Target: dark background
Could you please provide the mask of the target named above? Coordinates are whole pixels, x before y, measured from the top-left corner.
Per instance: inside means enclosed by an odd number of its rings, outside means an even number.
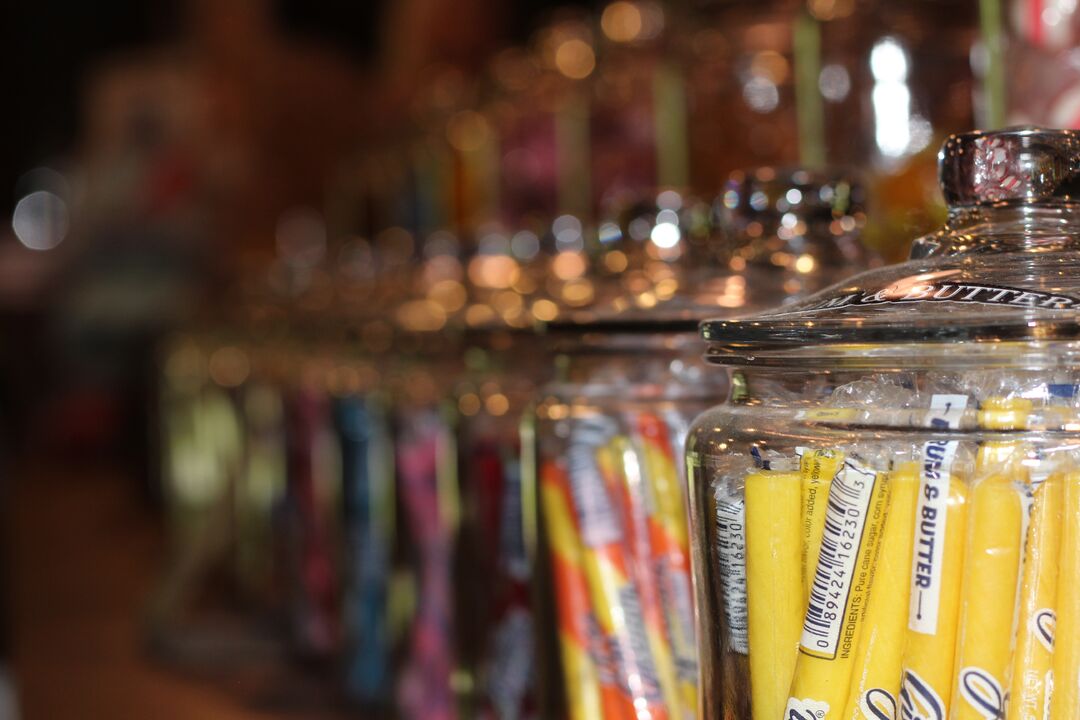
[[[123,53],[181,41],[190,30],[192,4],[183,0],[104,0],[92,3],[81,3],[68,0],[36,0],[32,2],[11,2],[0,5],[0,59],[3,69],[7,109],[0,117],[0,212],[9,213],[17,199],[14,188],[22,173],[76,147],[83,123],[81,88],[87,72],[98,64]],[[380,43],[380,23],[385,20],[387,0],[273,0],[269,5],[269,15],[279,31],[290,39],[317,44],[333,51],[360,68],[377,62],[383,49]],[[487,2],[487,13],[498,24],[492,42],[510,44],[525,42],[539,20],[550,12],[552,3],[544,0],[516,0],[512,2]],[[599,5],[590,0],[559,3],[560,7]]]

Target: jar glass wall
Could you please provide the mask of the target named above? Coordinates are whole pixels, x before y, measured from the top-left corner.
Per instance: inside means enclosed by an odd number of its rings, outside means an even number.
[[[1003,709],[1006,697],[1042,697],[1055,658],[1031,630],[1073,601],[1054,592],[1057,573],[1066,573],[1071,551],[1059,535],[1070,510],[1064,496],[1078,491],[1077,387],[1080,377],[1073,345],[997,347],[997,370],[986,370],[977,355],[966,369],[950,363],[951,346],[910,348],[916,368],[868,368],[866,348],[853,347],[829,359],[836,367],[785,366],[737,372],[738,404],[711,410],[695,421],[688,445],[695,559],[697,572],[705,717],[780,717],[792,709],[838,718],[871,706],[890,713],[906,702],[925,711],[988,703]],[[942,364],[928,369],[924,363],[935,354]]]
[[[716,373],[703,376],[701,364],[689,361],[691,332],[657,337],[626,354],[580,352],[566,361],[565,382],[547,385],[537,411],[540,504],[558,608],[559,638],[569,715],[574,718],[612,717],[639,706],[653,713],[692,714],[696,705],[696,655],[681,449],[691,418],[725,396],[727,379]]]

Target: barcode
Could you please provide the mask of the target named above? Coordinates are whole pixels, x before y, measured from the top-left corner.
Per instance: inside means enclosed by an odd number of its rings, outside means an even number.
[[[730,647],[736,652],[749,655],[746,565],[745,503],[742,498],[723,498],[721,488],[717,490],[716,507],[717,548],[725,617],[730,635]]]
[[[831,485],[821,549],[808,604],[801,643],[803,650],[809,654],[831,658],[835,657],[841,629],[845,619],[846,609],[876,476],[874,472],[864,468],[852,460],[847,460],[843,471]]]
[[[567,468],[571,493],[577,515],[584,544],[589,547],[598,547],[619,541],[621,537],[621,527],[615,506],[605,487],[596,456],[598,450],[606,444],[613,433],[607,422],[599,418],[582,420],[574,429],[567,451]]]

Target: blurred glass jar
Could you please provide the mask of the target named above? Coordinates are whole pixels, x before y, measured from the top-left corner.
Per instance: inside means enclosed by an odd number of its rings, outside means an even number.
[[[1077,51],[1077,39],[1080,34],[1080,12],[1074,2],[1045,2],[1033,0],[1012,0],[1008,5],[1009,30],[1006,98],[1009,104],[1008,115],[1009,123],[1034,123],[1051,127],[1074,128],[1080,125],[1080,55]]]
[[[389,393],[393,447],[395,490],[400,522],[395,538],[400,551],[407,558],[415,600],[396,681],[397,712],[405,717],[455,718],[458,699],[455,683],[453,546],[460,521],[460,499],[456,483],[456,446],[453,434],[453,414],[449,401],[455,384],[461,376],[461,336],[463,306],[448,289],[465,281],[456,243],[442,232],[430,235],[413,257],[412,270],[401,269],[408,279],[406,295],[394,311],[394,335],[383,373]]]
[[[763,164],[780,165],[793,163],[847,165],[864,169],[879,211],[864,237],[868,244],[891,256],[891,240],[931,229],[938,221],[939,201],[933,188],[911,180],[933,172],[932,147],[949,133],[961,131],[974,123],[972,52],[977,36],[977,15],[972,4],[952,1],[894,3],[845,0],[810,0],[805,3],[777,0],[753,3],[700,0],[694,24],[687,28],[686,64],[690,147],[690,176],[693,187],[716,187],[732,169]]]
[[[677,9],[652,0],[617,0],[607,4],[600,15],[596,67],[589,84],[590,119],[589,138],[592,183],[594,189],[592,207],[600,210],[649,193],[656,187],[682,187],[688,184],[687,109],[684,70],[671,28],[678,27]]]
[[[942,186],[951,211],[945,228],[915,241],[909,262],[862,274],[798,302],[748,319],[703,323],[709,360],[733,373],[732,403],[710,410],[695,421],[687,447],[704,718],[861,717],[1077,717],[1080,712],[1080,582],[1080,499],[1077,344],[1080,137],[1067,131],[1016,130],[953,136],[940,155]]]
[[[497,179],[499,219],[509,225],[529,216],[552,218],[563,212],[588,215],[590,168],[588,141],[589,102],[586,81],[595,68],[596,58],[592,35],[587,21],[580,12],[563,8],[551,22],[537,30],[527,48],[511,48],[498,53],[490,63],[491,97],[486,101],[485,112],[497,145],[495,175]]]
[[[878,258],[861,244],[860,235],[867,222],[865,189],[850,173],[782,168],[761,168],[751,172],[733,172],[715,208],[719,226],[729,239],[728,268],[741,274],[753,298],[750,307],[761,307],[815,292],[849,275],[854,269],[870,267],[878,263]]]
[[[645,711],[663,716],[692,716],[697,708],[697,664],[681,450],[690,419],[727,395],[728,381],[724,374],[704,372],[695,331],[699,319],[722,310],[735,312],[786,298],[791,263],[771,259],[777,252],[814,259],[803,263],[801,289],[827,285],[838,273],[858,269],[868,257],[856,250],[859,187],[843,176],[799,171],[762,170],[735,178],[718,214],[729,227],[726,233],[700,231],[700,204],[671,191],[660,192],[652,209],[641,203],[624,214],[618,240],[609,240],[604,253],[620,252],[633,263],[620,277],[623,293],[607,304],[550,326],[551,343],[560,353],[557,378],[542,389],[537,410],[537,467],[543,537],[557,601],[560,648],[568,715],[573,718],[617,717]],[[820,211],[851,229],[835,234],[816,220]],[[775,215],[796,220],[781,237]]]
[[[977,37],[977,15],[969,4],[957,2],[917,2],[896,4],[847,0],[811,0],[806,4],[781,0],[750,4],[720,0],[704,0],[689,45],[690,94],[695,108],[693,148],[702,166],[694,171],[726,173],[743,164],[792,162],[807,141],[825,143],[821,150],[829,162],[883,167],[910,156],[938,137],[972,122],[973,94],[971,49]]]
[[[717,187],[730,172],[742,167],[790,163],[798,159],[798,126],[795,108],[792,35],[798,4],[785,0],[779,2],[744,3],[724,1],[699,3],[700,10],[693,27],[688,28],[687,91],[690,106],[689,139],[691,150],[691,182],[696,187]]]
[[[454,381],[449,397],[456,454],[456,484],[460,505],[460,520],[454,540],[454,599],[455,683],[461,714],[466,717],[535,717],[544,701],[537,693],[537,630],[530,559],[525,545],[520,423],[535,390],[548,370],[544,348],[532,330],[537,313],[544,315],[551,300],[539,305],[551,257],[553,238],[537,224],[523,220],[513,234],[491,222],[478,238],[476,252],[467,262],[467,269],[463,372]]]

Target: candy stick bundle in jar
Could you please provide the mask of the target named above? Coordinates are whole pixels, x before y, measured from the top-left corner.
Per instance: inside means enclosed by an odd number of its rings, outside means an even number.
[[[458,371],[451,359],[442,357],[448,338],[428,334],[402,332],[400,343],[411,345],[412,353],[402,357],[389,378],[395,495],[400,510],[396,541],[406,560],[415,595],[400,669],[396,678],[397,715],[407,718],[454,718],[459,715],[458,700],[453,683],[455,652],[453,549],[462,511],[457,480],[457,453],[446,396]]]
[[[529,407],[545,354],[535,335],[503,325],[472,329],[468,334],[467,370],[455,389],[456,433],[462,518],[455,549],[455,621],[457,625],[457,673],[471,677],[461,702],[471,708],[470,715],[481,718],[530,718],[540,714],[542,702],[536,695],[540,650],[537,635],[542,631],[536,622],[532,568],[525,539],[527,525],[536,514],[525,502],[519,426]]]
[[[943,231],[916,241],[910,262],[860,275],[781,309],[743,319],[703,322],[709,359],[731,371],[740,394],[697,418],[688,436],[687,456],[702,685],[703,718],[855,720],[885,718],[1020,719],[1080,717],[1080,664],[1077,660],[1078,566],[1076,487],[1080,457],[1076,313],[1080,292],[1070,268],[1080,265],[1080,207],[1073,198],[1080,144],[1071,132],[1023,129],[957,136],[947,141],[939,163],[951,221]],[[1053,217],[1052,241],[1034,243]]]
[[[637,203],[624,219],[626,227],[599,244],[600,266],[616,255],[625,268],[610,288],[597,279],[596,296],[607,298],[581,313],[568,312],[546,328],[558,355],[556,378],[542,388],[536,411],[536,435],[542,517],[541,534],[546,540],[560,631],[563,684],[570,718],[695,718],[698,713],[698,663],[686,494],[684,443],[690,419],[728,394],[728,377],[705,370],[695,332],[699,319],[718,312],[784,300],[790,292],[814,288],[869,261],[857,242],[859,187],[840,174],[764,169],[734,176],[720,203],[725,219],[719,228],[701,223],[700,202],[669,189],[658,193],[654,203]],[[795,231],[783,224],[785,212],[801,219]],[[799,252],[808,256],[797,270]],[[654,231],[642,233],[642,222]]]
[[[335,399],[335,419],[339,434],[342,456],[342,497],[345,551],[342,594],[343,644],[342,658],[345,687],[350,699],[372,713],[382,712],[390,703],[392,694],[390,686],[393,668],[391,662],[392,640],[389,613],[394,521],[393,449],[384,398],[377,392],[359,393],[350,388]]]

